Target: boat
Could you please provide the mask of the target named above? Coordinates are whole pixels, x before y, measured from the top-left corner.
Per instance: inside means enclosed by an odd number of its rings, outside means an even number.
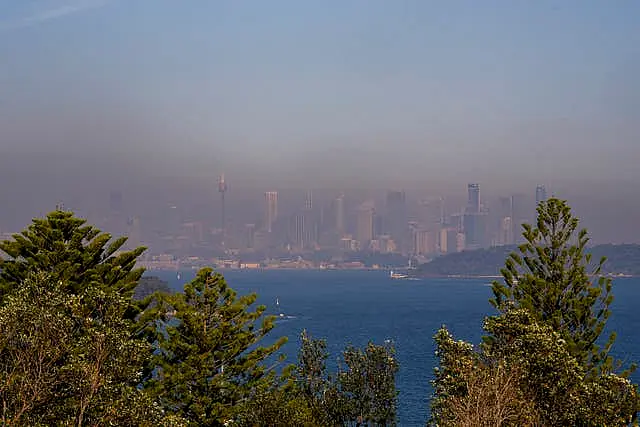
[[[279,311],[280,306],[279,308],[279,299],[277,296],[276,301],[276,307]],[[284,318],[285,317],[283,313],[279,313],[279,317],[282,318]]]
[[[181,275],[179,271],[177,274],[177,280],[181,280]]]
[[[390,272],[390,278],[393,279],[404,279],[409,278],[409,275],[401,273],[395,273],[392,269]]]

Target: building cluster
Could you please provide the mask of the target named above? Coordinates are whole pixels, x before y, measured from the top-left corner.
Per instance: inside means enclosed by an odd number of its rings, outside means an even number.
[[[225,198],[228,190],[226,180],[221,176],[218,182],[219,214],[214,213],[209,221],[180,220],[176,218],[168,225],[142,226],[140,216],[124,217],[122,213],[122,196],[117,191],[111,194],[109,223],[125,224],[119,231],[128,234],[131,247],[143,244],[150,247],[148,262],[164,266],[174,260],[195,261],[199,260],[224,259],[252,264],[267,259],[285,258],[323,261],[344,258],[345,262],[354,260],[348,254],[398,255],[407,258],[428,259],[439,255],[473,249],[518,243],[521,224],[531,220],[534,215],[533,205],[522,195],[514,195],[493,200],[489,203],[481,197],[480,184],[468,183],[466,205],[449,213],[444,197],[410,201],[403,190],[388,191],[376,200],[363,200],[349,197],[344,193],[336,193],[318,203],[312,191],[307,191],[296,208],[281,209],[278,191],[267,191],[263,193],[262,207],[250,223],[240,222],[226,211]],[[538,186],[535,193],[536,203],[547,198],[545,186]]]
[[[491,210],[489,204],[482,202],[479,183],[472,183],[468,185],[468,200],[466,206],[452,214],[447,214],[444,197],[420,201],[416,204],[409,202],[404,191],[388,191],[382,203],[371,200],[350,204],[343,193],[321,206],[315,206],[312,192],[308,191],[298,210],[291,213],[280,213],[278,206],[278,191],[268,191],[264,193],[264,221],[245,225],[246,239],[243,245],[239,245],[239,250],[263,252],[270,249],[296,254],[324,251],[387,253],[426,257],[472,249],[517,243],[521,224],[531,219],[533,209],[526,202],[526,197],[518,195],[500,198]],[[536,203],[547,198],[545,186],[538,186],[536,190]]]

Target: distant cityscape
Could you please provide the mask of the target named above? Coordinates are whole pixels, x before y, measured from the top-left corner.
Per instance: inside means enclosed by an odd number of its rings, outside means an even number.
[[[114,190],[109,194],[108,213],[95,222],[100,228],[115,235],[128,235],[128,247],[147,246],[148,250],[141,260],[148,269],[176,269],[211,265],[220,268],[386,268],[420,264],[441,255],[468,250],[519,243],[521,224],[532,220],[535,215],[535,204],[548,198],[545,185],[538,185],[529,197],[522,194],[505,196],[489,202],[483,199],[479,183],[468,183],[466,204],[455,206],[443,197],[409,199],[402,189],[383,191],[377,196],[364,197],[343,192],[315,197],[314,190],[308,190],[297,202],[289,203],[286,210],[280,203],[278,190],[264,191],[262,200],[255,200],[254,222],[239,221],[234,212],[228,212],[227,198],[232,194],[224,175],[220,175],[217,184],[217,209],[211,211],[208,220],[184,220],[177,205],[152,215],[130,215],[122,191]]]

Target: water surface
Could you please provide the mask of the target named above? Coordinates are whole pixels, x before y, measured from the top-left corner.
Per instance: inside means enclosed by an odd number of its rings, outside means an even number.
[[[389,339],[395,343],[400,369],[397,379],[399,393],[399,421],[402,426],[424,425],[428,416],[429,384],[435,364],[433,336],[439,327],[444,324],[452,331],[456,338],[478,343],[482,334],[481,326],[484,316],[495,313],[488,302],[491,295],[488,279],[445,279],[391,280],[384,271],[269,270],[265,271],[229,270],[223,272],[230,286],[241,294],[256,292],[259,296],[258,301],[267,306],[267,311],[272,314],[282,313],[288,317],[278,321],[272,337],[289,336],[289,341],[283,349],[289,362],[295,362],[301,330],[305,329],[314,337],[326,339],[333,366],[341,350],[348,344],[363,346],[370,340],[380,344]],[[614,350],[617,356],[630,361],[640,361],[640,318],[634,313],[640,294],[640,279],[626,278],[614,280],[615,300],[609,326],[619,334]],[[179,289],[196,274],[192,271],[183,271],[179,281],[175,272],[149,272],[169,282],[172,288]],[[640,377],[637,373],[633,380],[639,381]],[[274,304],[279,300],[279,310]]]

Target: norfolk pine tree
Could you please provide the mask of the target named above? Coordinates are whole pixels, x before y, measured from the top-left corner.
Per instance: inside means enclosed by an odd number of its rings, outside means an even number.
[[[509,256],[502,271],[505,284],[494,282],[492,305],[498,309],[499,315],[486,318],[484,328],[488,333],[478,352],[470,344],[454,340],[444,326],[436,336],[440,367],[436,368],[431,424],[436,425],[461,425],[461,413],[470,408],[477,418],[477,402],[485,402],[484,414],[493,420],[486,425],[627,425],[635,421],[639,402],[637,387],[626,378],[630,370],[617,376],[609,352],[616,336],[612,334],[602,349],[597,344],[610,312],[609,307],[613,299],[610,279],[599,277],[604,260],[596,264],[591,273],[586,273],[592,259],[585,251],[588,240],[586,230],[577,232],[578,222],[565,202],[555,198],[539,204],[536,226],[524,225],[525,244]],[[510,412],[512,419],[503,418],[505,408],[518,409],[524,401],[534,404],[526,413]],[[504,387],[498,399],[490,400],[493,385]],[[483,378],[479,387],[471,387],[477,378]],[[503,421],[496,424],[496,413]]]
[[[140,381],[143,362],[151,356],[150,345],[132,335],[136,328],[134,317],[143,304],[134,306],[131,297],[143,270],[135,268],[135,263],[143,248],[117,254],[127,239],[121,238],[111,242],[111,236],[91,226],[71,213],[58,210],[49,214],[43,219],[34,219],[31,225],[12,240],[0,242],[0,250],[7,255],[0,259],[0,308],[3,320],[0,348],[1,372],[0,392],[9,412],[3,413],[5,418],[28,420],[27,424],[59,420],[75,424],[132,423],[144,405],[151,410],[151,401],[135,387]],[[21,389],[16,392],[15,372],[20,372]]]
[[[181,417],[194,425],[211,426],[233,421],[256,394],[275,380],[275,376],[263,363],[287,341],[284,337],[265,347],[259,346],[260,342],[274,326],[275,317],[264,316],[265,306],[257,306],[254,311],[249,310],[256,300],[255,294],[238,297],[221,275],[208,268],[199,271],[196,278],[184,286],[184,294],[165,295],[163,300],[155,309],[161,325],[157,335],[159,351],[156,357],[157,374],[146,382],[146,386],[167,411]]]
[[[29,227],[9,240],[0,242],[0,250],[9,256],[6,260],[0,257],[0,306],[6,296],[32,273],[40,271],[47,273],[51,280],[61,280],[70,294],[76,294],[91,283],[105,290],[111,289],[129,300],[143,273],[143,269],[135,267],[138,257],[144,252],[145,247],[119,253],[128,238],[124,237],[113,240],[111,235],[87,224],[86,220],[75,217],[72,212],[57,210],[50,213],[43,219],[34,219]],[[133,317],[137,311],[131,309],[128,317]]]
[[[525,224],[523,235],[526,241],[517,252],[510,254],[502,271],[504,283],[494,282],[492,286],[494,297],[491,302],[502,314],[511,307],[527,309],[538,321],[548,325],[566,340],[570,352],[591,374],[610,372],[613,367],[609,352],[615,340],[615,333],[611,334],[601,349],[597,342],[611,313],[609,307],[613,300],[611,279],[600,276],[605,259],[600,259],[591,272],[586,272],[591,264],[591,255],[585,252],[589,240],[585,229],[578,231],[579,220],[574,217],[568,204],[564,201],[553,198],[538,204],[536,226]]]

